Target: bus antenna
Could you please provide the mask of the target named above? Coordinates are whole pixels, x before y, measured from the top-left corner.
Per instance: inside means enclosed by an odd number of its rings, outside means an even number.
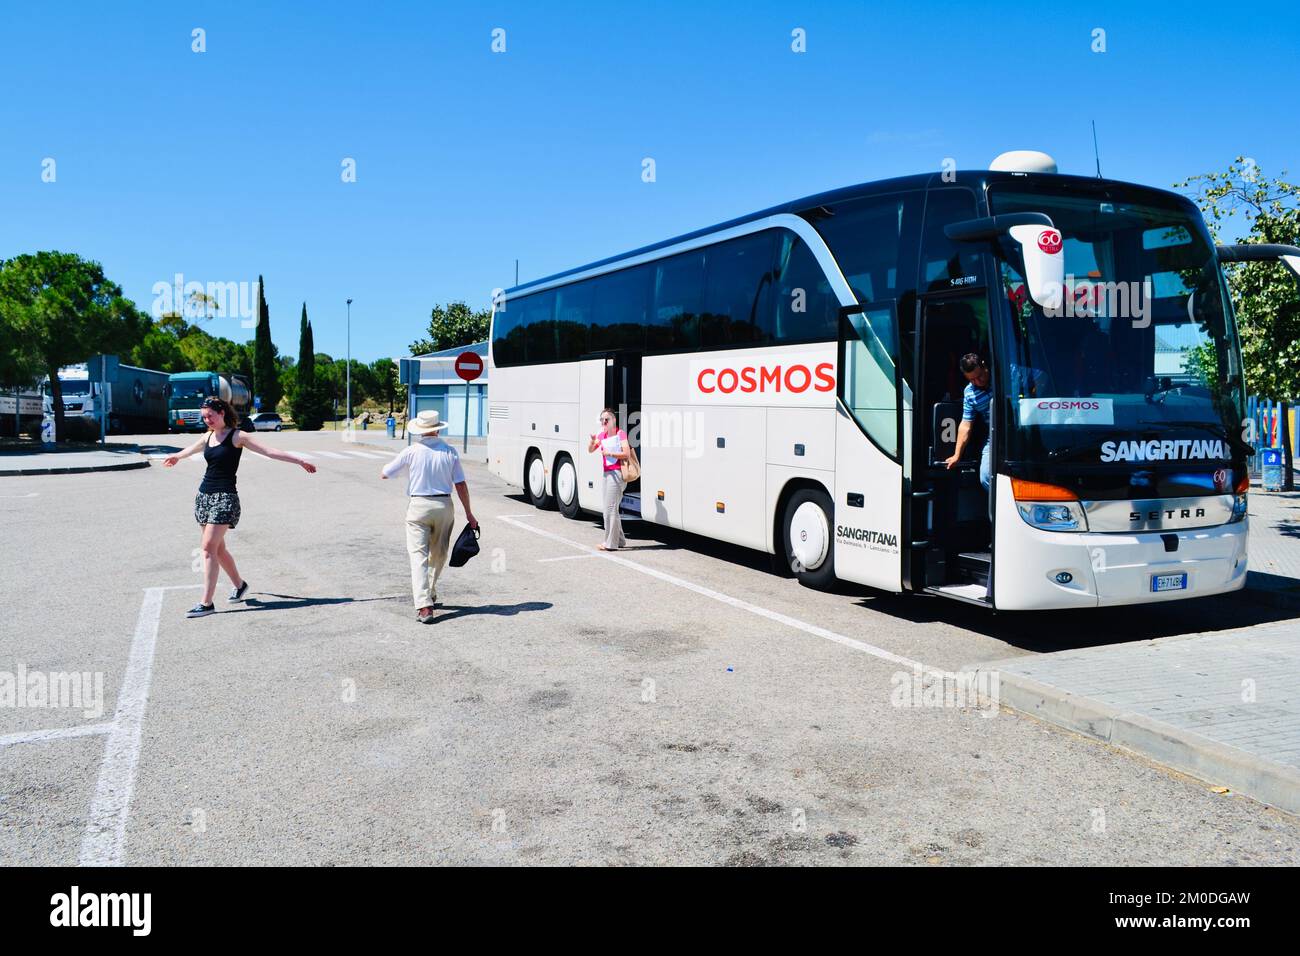
[[[1100,167],[1099,154],[1097,143],[1096,127],[1095,120],[1091,120],[1094,145],[1094,153],[1096,164],[1097,178],[1102,178],[1102,175]]]

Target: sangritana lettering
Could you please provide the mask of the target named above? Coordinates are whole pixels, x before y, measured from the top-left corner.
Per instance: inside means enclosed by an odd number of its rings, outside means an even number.
[[[1222,460],[1227,457],[1225,442],[1221,440],[1206,440],[1179,439],[1175,440],[1164,440],[1105,442],[1101,444],[1100,457],[1101,462],[1130,461],[1154,461],[1200,459]]]
[[[809,365],[797,363],[788,365],[731,367],[705,367],[697,374],[697,388],[704,393],[755,393],[778,392],[802,393],[810,389],[817,392],[831,392],[835,390],[834,365],[830,362],[822,362],[810,370]]]

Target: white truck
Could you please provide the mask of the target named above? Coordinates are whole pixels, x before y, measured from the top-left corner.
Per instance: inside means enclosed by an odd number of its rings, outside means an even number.
[[[102,401],[107,401],[106,412],[109,433],[164,433],[167,429],[167,373],[119,364],[117,382],[108,383],[106,396],[101,394],[101,382],[90,380],[86,363],[61,368],[58,374],[66,426],[75,433],[99,437]],[[47,415],[52,413],[52,391],[47,380],[45,388],[45,408]]]

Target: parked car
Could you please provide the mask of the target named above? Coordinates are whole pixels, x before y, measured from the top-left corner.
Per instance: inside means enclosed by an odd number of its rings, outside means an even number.
[[[275,413],[259,413],[252,416],[252,420],[255,430],[260,431],[282,431],[283,421],[279,415]]]

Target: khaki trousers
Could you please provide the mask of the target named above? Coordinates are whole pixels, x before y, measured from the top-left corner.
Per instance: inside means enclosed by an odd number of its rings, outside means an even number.
[[[437,580],[446,563],[455,513],[450,497],[410,497],[406,518],[407,542],[410,561],[413,599],[416,609],[435,605]]]

